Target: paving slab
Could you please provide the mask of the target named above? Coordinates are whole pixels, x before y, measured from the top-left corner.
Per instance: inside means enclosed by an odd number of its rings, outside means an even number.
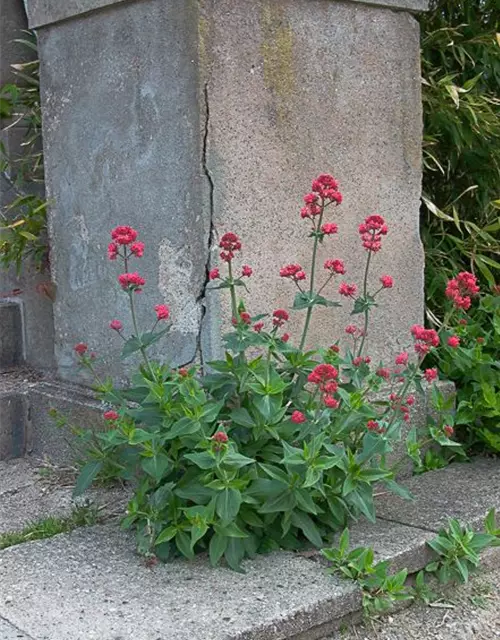
[[[212,569],[203,556],[190,563],[180,560],[150,568],[134,552],[133,538],[112,524],[79,530],[67,534],[6,549],[0,553],[0,615],[40,640],[281,640],[293,637],[360,609],[360,590],[349,582],[342,582],[326,574],[323,567],[295,554],[282,552],[261,556],[245,563],[246,574],[239,574],[222,567]]]
[[[0,533],[19,531],[28,524],[51,516],[60,517],[65,517],[70,515],[76,504],[72,497],[73,483],[68,481],[65,486],[61,486],[55,479],[45,478],[40,474],[40,462],[26,458],[21,458],[12,460],[0,462]],[[92,504],[100,508],[103,516],[108,516],[124,512],[129,494],[121,489],[101,489],[97,488],[89,491],[77,502]]]
[[[391,494],[385,494],[376,500],[376,512],[378,518],[431,531],[437,531],[447,524],[449,518],[456,518],[463,523],[468,523],[475,527],[481,527],[488,511],[493,507],[500,511],[500,459],[475,458],[471,463],[455,463],[444,469],[426,473],[419,476],[415,476],[404,483],[414,496],[416,501],[408,501]]]
[[[0,617],[0,640],[34,640],[33,637],[28,635],[16,627],[12,625],[4,619]]]

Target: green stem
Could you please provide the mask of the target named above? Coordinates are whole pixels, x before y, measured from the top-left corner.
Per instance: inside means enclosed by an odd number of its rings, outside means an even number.
[[[315,234],[313,248],[311,270],[309,292],[309,298],[311,301],[314,290],[314,285],[318,246],[319,240],[319,236]],[[307,310],[305,322],[303,331],[299,347],[301,351],[304,347],[311,319],[313,307],[309,306]],[[325,206],[323,202],[317,226],[316,225],[315,230],[320,230]]]
[[[233,279],[232,265],[230,260],[228,263],[228,270],[229,280],[231,299],[232,313],[232,317],[238,322],[238,317],[237,304],[235,287]]]
[[[135,307],[134,299],[133,298],[134,292],[128,291],[129,297],[131,312],[132,319],[135,335],[139,341],[140,338],[137,321]],[[153,379],[154,378],[154,374],[149,360],[147,354],[145,347],[141,343],[140,351],[142,355],[144,361]]]
[[[357,352],[358,358],[362,353],[367,333],[369,320],[369,309],[365,309],[364,314],[364,320],[363,333],[358,353]],[[369,268],[371,260],[372,255],[372,251],[368,251],[367,261],[366,262],[363,283],[363,297],[366,301],[367,294]]]

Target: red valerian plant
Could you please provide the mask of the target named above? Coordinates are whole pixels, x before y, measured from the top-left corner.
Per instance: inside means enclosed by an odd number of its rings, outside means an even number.
[[[140,333],[135,312],[136,298],[145,285],[144,279],[129,266],[146,252],[136,230],[121,226],[113,230],[108,258],[124,263],[118,281],[129,301],[134,335],[125,337],[121,320],[112,320],[109,327],[124,341],[122,357],[139,354],[143,360],[129,387],[120,390],[110,382],[98,382],[97,389],[110,408],[104,414],[108,428],[96,436],[100,446],[95,447],[77,482],[77,492],[83,491],[100,472],[134,480],[135,491],[123,524],[136,528],[140,552],[165,559],[177,552],[189,558],[205,549],[214,565],[223,557],[230,567],[238,570],[244,557],[275,548],[299,549],[308,543],[320,547],[331,533],[362,515],[374,521],[373,489],[376,482],[402,495],[408,495],[396,482],[397,464],[389,467],[387,459],[410,417],[415,400],[409,388],[423,391],[421,380],[435,380],[435,370],[419,371],[423,357],[440,346],[436,332],[415,326],[411,329],[416,353],[411,359],[407,350],[396,356],[394,365],[375,364],[362,352],[369,332],[369,317],[380,293],[393,287],[392,276],[381,274],[379,290],[369,291],[368,271],[390,230],[380,215],[369,215],[360,226],[361,248],[367,255],[362,286],[332,281],[348,273],[345,263],[337,257],[327,259],[319,276],[317,246],[338,234],[338,224],[325,218],[343,202],[338,182],[326,173],[314,180],[299,216],[309,225],[313,259],[307,269],[295,263],[283,266],[279,273],[297,288],[291,312],[283,308],[253,316],[240,297],[254,271],[247,263],[239,264],[244,245],[236,233],[224,233],[219,242],[220,265],[209,270],[210,289],[228,290],[231,302],[231,331],[224,337],[226,349],[224,359],[209,363],[209,371],[202,372],[195,366],[176,369],[148,358],[148,348],[169,330],[170,309],[161,303],[153,309],[156,319],[150,331]],[[337,291],[353,306],[352,314],[363,316],[363,326],[349,325],[345,330],[351,344],[342,351],[338,343],[324,349],[304,351],[314,307],[340,307],[340,301],[326,297],[326,290]],[[294,346],[286,327],[292,312],[306,312],[299,344]],[[81,364],[95,372],[98,365],[88,354],[87,344],[74,347]],[[436,429],[436,438],[452,447],[449,429]],[[417,458],[419,441],[412,430],[409,454]]]

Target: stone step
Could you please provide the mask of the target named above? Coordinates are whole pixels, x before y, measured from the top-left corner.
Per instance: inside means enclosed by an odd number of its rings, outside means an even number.
[[[205,557],[198,557],[192,562],[179,560],[150,567],[135,553],[133,537],[113,524],[88,528],[8,548],[0,553],[0,620],[34,640],[317,640],[331,635],[342,625],[360,617],[362,595],[357,585],[326,575],[324,563],[312,554],[274,553],[246,561],[244,574],[235,573],[224,567],[210,568]],[[406,566],[414,573],[426,565],[430,556],[425,544],[451,516],[477,526],[491,506],[500,509],[500,460],[477,459],[470,464],[455,465],[410,479],[407,483],[415,497],[415,502],[407,503],[389,494],[379,496],[377,505],[381,518],[376,525],[361,522],[351,528],[351,544],[373,546],[378,558],[390,559],[395,569]],[[487,558],[491,566],[500,564],[500,547]]]
[[[16,302],[5,300],[0,300],[0,372],[11,370],[21,365],[24,360],[24,347],[21,306]]]
[[[9,379],[8,381],[4,379],[5,375],[0,374],[0,460],[4,460],[23,456],[26,452],[28,439],[29,427],[29,413],[27,396],[23,385],[17,380]]]

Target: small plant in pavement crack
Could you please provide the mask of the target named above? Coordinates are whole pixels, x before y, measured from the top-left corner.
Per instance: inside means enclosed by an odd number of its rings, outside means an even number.
[[[349,551],[349,532],[346,528],[340,538],[338,548],[322,549],[323,556],[333,564],[328,572],[338,574],[354,581],[359,585],[363,593],[363,609],[366,616],[375,616],[385,613],[393,607],[396,602],[412,600],[414,596],[411,588],[406,586],[407,570],[403,569],[394,574],[390,574],[390,565],[389,561],[374,562],[374,551],[370,548],[360,547]]]
[[[500,546],[500,529],[496,528],[495,510],[491,509],[485,521],[485,532],[476,532],[469,526],[462,526],[457,519],[449,519],[448,527],[440,530],[438,535],[426,544],[438,555],[436,560],[427,565],[426,572],[434,574],[441,583],[456,582],[466,583],[471,572],[477,569],[480,563],[480,553],[488,547]]]

